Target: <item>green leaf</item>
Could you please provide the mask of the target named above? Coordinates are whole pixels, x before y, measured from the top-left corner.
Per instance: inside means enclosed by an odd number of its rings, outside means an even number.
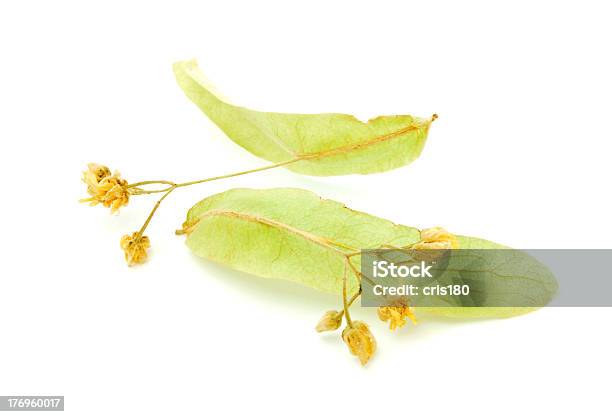
[[[213,94],[196,62],[192,60],[174,63],[174,70],[177,81],[187,96],[230,138],[239,145],[257,156],[276,163],[295,161],[285,166],[291,170],[303,174],[321,176],[356,174],[367,174],[386,171],[408,165],[419,156],[425,143],[429,127],[434,117],[426,119],[406,115],[382,116],[363,122],[350,115],[330,113],[326,114],[288,114],[256,111],[230,104]]]
[[[374,249],[389,245],[396,247],[408,246],[420,241],[420,231],[415,228],[396,224],[387,220],[349,209],[339,202],[323,199],[309,191],[291,188],[260,189],[233,189],[204,199],[190,209],[182,229],[187,235],[186,245],[197,255],[221,263],[235,269],[264,277],[282,279],[300,283],[321,291],[340,294],[342,290],[343,274],[346,255],[364,249]],[[532,311],[532,308],[487,307],[485,296],[480,307],[422,307],[418,310],[451,317],[506,317]],[[545,296],[552,297],[557,284],[547,268],[528,269],[529,280],[539,282],[549,292]],[[500,249],[506,247],[489,241],[459,235],[460,248]],[[507,282],[501,279],[484,289],[496,292],[503,291]],[[352,272],[349,276],[349,294],[353,294],[358,288],[358,280]],[[529,287],[520,288],[521,280],[511,282],[513,291],[529,291]],[[538,262],[524,253],[525,262]],[[359,268],[358,257],[352,258],[354,267]],[[504,269],[503,273],[513,273]]]
[[[284,279],[300,283],[321,291],[335,293],[341,292],[344,266],[344,254],[356,251],[363,247],[377,247],[386,243],[402,246],[418,241],[420,232],[414,228],[398,225],[386,220],[351,210],[338,202],[322,199],[315,194],[305,190],[289,188],[266,189],[268,190],[235,189],[206,198],[190,209],[184,227],[188,232],[187,245],[197,255],[219,262],[235,269],[264,277]],[[357,283],[352,275],[350,288],[354,291]]]
[[[438,297],[444,302],[461,307],[420,307],[419,311],[452,318],[481,318],[494,317],[499,318],[510,317],[531,312],[547,304],[558,289],[557,281],[550,270],[536,259],[523,251],[515,250],[497,243],[475,237],[457,236],[460,250],[449,256],[451,260],[447,270],[438,278],[441,282],[450,277],[453,284],[469,284],[473,294],[468,297]],[[516,305],[513,307],[500,307],[496,305]],[[469,300],[475,307],[464,305]],[[484,252],[479,250],[489,250],[486,256],[481,256]],[[477,251],[462,251],[473,249]]]

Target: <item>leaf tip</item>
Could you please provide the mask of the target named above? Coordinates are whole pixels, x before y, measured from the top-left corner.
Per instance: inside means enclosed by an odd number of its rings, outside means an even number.
[[[179,69],[188,69],[193,68],[198,66],[197,60],[194,58],[191,59],[178,61],[173,64],[173,67],[175,71]]]

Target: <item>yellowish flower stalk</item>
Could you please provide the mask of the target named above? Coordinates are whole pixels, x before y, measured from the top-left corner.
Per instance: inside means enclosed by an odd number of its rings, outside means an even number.
[[[341,325],[342,315],[346,317],[347,325],[342,334],[342,338],[352,354],[358,357],[362,365],[366,364],[376,351],[376,341],[367,324],[360,321],[352,321],[349,312],[349,307],[357,297],[361,294],[361,290],[348,301],[346,294],[348,271],[352,271],[358,279],[364,278],[360,272],[351,262],[351,257],[358,256],[360,252],[354,252],[346,255],[345,269],[343,281],[343,301],[344,307],[343,311],[338,312],[334,310],[325,313],[316,328],[318,332],[336,330]],[[459,247],[458,238],[441,227],[434,227],[420,232],[420,241],[410,246],[402,248],[389,246],[389,248],[401,250],[405,249],[428,250],[442,250],[455,249]],[[392,305],[379,307],[377,311],[379,319],[385,322],[389,322],[389,328],[393,331],[404,326],[409,319],[413,324],[417,324],[417,320],[413,310],[406,300],[401,300]]]
[[[299,157],[294,159],[250,170],[183,183],[176,183],[164,180],[146,181],[129,184],[116,170],[113,174],[108,167],[95,163],[88,164],[88,169],[82,173],[82,180],[87,186],[87,192],[90,197],[78,201],[88,203],[92,206],[100,204],[111,209],[111,213],[115,213],[122,207],[128,205],[131,196],[164,193],[155,205],[140,230],[131,235],[124,235],[121,240],[121,247],[124,252],[126,261],[129,266],[140,263],[144,263],[147,259],[147,250],[150,246],[149,238],[144,235],[146,228],[163,200],[175,189],[212,181],[253,173],[291,164],[305,158]],[[163,186],[159,189],[149,190],[141,188],[152,185]]]

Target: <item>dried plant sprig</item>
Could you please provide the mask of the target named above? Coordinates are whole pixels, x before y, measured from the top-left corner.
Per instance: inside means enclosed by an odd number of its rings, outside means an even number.
[[[341,311],[331,310],[325,313],[315,329],[319,332],[337,330],[342,323],[342,317],[346,318],[347,324],[342,333],[342,338],[349,348],[350,352],[359,358],[361,364],[364,365],[369,361],[376,351],[376,341],[369,328],[364,322],[352,320],[349,311],[351,304],[361,293],[361,285],[358,292],[349,300],[347,294],[348,274],[350,270],[359,280],[366,278],[351,262],[351,258],[358,256],[361,251],[344,254],[345,262],[342,291],[343,307]],[[379,307],[377,311],[380,321],[389,322],[390,331],[402,327],[407,323],[407,319],[416,324],[417,320],[413,310],[408,304],[408,300],[396,300],[393,305]],[[447,244],[449,248],[458,248],[458,241],[456,237],[441,227],[436,227],[420,231],[421,238],[419,242],[405,247],[392,247],[398,249],[411,249],[416,246],[422,249],[428,248],[427,244],[434,242]],[[437,244],[433,249],[440,249]]]
[[[365,291],[369,274],[361,274],[361,249],[397,248],[411,257],[421,254],[414,247],[424,247],[433,242],[444,243],[444,248],[508,249],[504,246],[475,237],[457,236],[441,228],[422,229],[406,226],[350,209],[340,202],[324,199],[309,191],[292,188],[269,189],[233,189],[205,198],[190,209],[179,233],[186,235],[186,244],[195,255],[215,260],[229,267],[263,277],[287,280],[342,297],[341,306],[325,314],[318,330],[329,331],[354,327],[355,321],[362,321],[358,311],[350,308],[362,285]],[[460,303],[449,303],[445,297],[432,296],[433,307],[420,307],[420,298],[409,299],[403,304],[385,304],[390,309],[382,309],[381,318],[396,331],[418,317],[419,313],[436,314],[451,317],[507,317],[531,311],[528,307],[507,309],[495,304],[489,304],[487,293],[503,294],[508,293],[511,301],[521,303],[532,299],[531,282],[539,282],[547,292],[542,294],[543,303],[554,294],[554,278],[542,267],[537,267],[537,260],[517,251],[522,264],[518,270],[511,265],[506,265],[500,272],[504,279],[487,273],[499,265],[486,259],[471,274],[482,271],[487,282],[480,305],[465,307]],[[528,275],[529,285],[525,285],[524,265],[531,265]],[[385,253],[381,255],[397,259],[393,252]],[[441,251],[431,250],[432,254]]]
[[[349,267],[352,266],[350,258],[347,256],[345,259],[345,265],[343,277],[343,288],[342,292],[344,316],[346,317],[347,325],[342,333],[342,338],[349,348],[350,353],[359,358],[361,365],[364,366],[370,359],[376,350],[376,340],[365,323],[360,321],[352,321],[349,311],[350,305],[347,296],[347,288]],[[362,274],[357,274],[358,277]]]
[[[357,157],[363,163],[363,153],[371,155],[372,160],[388,161],[392,157],[397,157],[399,150],[390,144],[403,142],[402,151],[407,153],[393,163],[379,170],[384,171],[408,164],[417,157],[424,142],[431,124],[438,117],[435,113],[428,119],[413,118],[412,116],[403,116],[390,119],[389,123],[399,123],[396,131],[388,131],[387,123],[382,123],[382,119],[374,119],[366,124],[340,116],[337,123],[342,124],[347,123],[361,129],[368,125],[372,125],[363,132],[364,137],[349,138],[345,144],[339,145],[335,140],[324,146],[317,142],[316,151],[300,152],[291,151],[287,160],[248,170],[180,183],[166,180],[151,180],[129,183],[120,176],[119,172],[111,173],[110,169],[103,165],[91,163],[83,174],[83,180],[87,185],[87,191],[91,197],[80,200],[94,205],[101,204],[106,207],[110,207],[112,213],[117,212],[119,208],[128,205],[131,196],[163,193],[162,197],[155,205],[140,230],[142,236],[162,201],[176,189],[198,184],[245,175],[281,167],[293,168],[308,164],[307,170],[313,175],[337,175],[350,172],[369,173],[378,171],[371,168],[359,167],[354,164],[348,164],[348,168],[336,167],[334,161]],[[319,122],[329,127],[329,120],[319,120],[319,115],[314,115],[312,128],[316,130]],[[150,186],[161,186],[157,189],[146,189]],[[304,115],[296,115],[299,120]],[[295,116],[283,115],[291,118]],[[299,172],[303,168],[296,168]],[[330,166],[327,161],[332,161]]]
[[[111,213],[117,212],[120,207],[128,205],[130,196],[164,193],[154,206],[139,231],[131,235],[124,235],[121,240],[121,247],[124,251],[126,260],[129,266],[140,263],[144,263],[147,259],[146,251],[150,246],[149,238],[143,235],[145,231],[163,200],[172,192],[178,188],[244,175],[267,170],[291,164],[309,157],[305,156],[282,162],[244,171],[192,181],[180,183],[164,180],[152,180],[130,183],[121,177],[118,171],[112,173],[108,167],[95,163],[88,163],[88,169],[82,173],[82,180],[87,186],[87,191],[90,197],[78,201],[94,206],[100,204],[111,209]],[[159,189],[149,190],[142,188],[150,185],[159,185],[166,186]]]
[[[317,289],[342,295],[342,309],[325,315],[317,330],[328,331],[339,329],[346,318],[342,339],[352,353],[365,365],[376,352],[376,341],[366,323],[353,319],[349,308],[361,293],[361,283],[370,278],[361,274],[359,266],[360,248],[432,249],[461,247],[500,248],[504,246],[480,239],[453,235],[441,228],[420,230],[351,210],[340,203],[322,199],[309,191],[285,188],[264,190],[235,189],[210,197],[195,205],[189,212],[181,233],[187,234],[187,244],[197,255],[214,258],[232,267],[258,275],[288,279],[305,284]],[[168,181],[151,181],[129,185],[135,190],[131,195],[163,193],[139,231],[123,237],[122,247],[129,265],[145,261],[150,243],[144,232],[160,205],[180,184]],[[479,311],[460,308],[449,311],[444,309],[444,316],[505,317],[518,314],[526,310],[488,307]],[[392,329],[400,328],[409,319],[414,319],[411,308],[404,309],[399,305],[389,305],[390,309],[381,309],[380,318],[388,322]],[[316,253],[327,260],[302,270],[291,258],[299,255],[304,247],[304,255]],[[97,166],[90,170],[97,183],[108,176],[110,171]],[[550,276],[539,273],[529,277],[550,287]],[[282,266],[278,275],[270,274],[269,262],[275,262]],[[158,190],[146,190],[145,186],[153,184],[164,185]],[[506,288],[504,283],[491,281],[496,290]],[[308,208],[309,222],[302,222],[304,208]],[[247,250],[240,244],[246,240],[249,244]],[[288,244],[296,246],[288,250],[281,250]],[[321,278],[313,277],[314,271],[319,271]],[[233,239],[226,239],[229,229]],[[343,266],[342,272],[337,268]]]
[[[262,112],[232,105],[219,98],[207,86],[194,60],[176,63],[174,69],[178,83],[192,101],[236,143],[261,158],[268,160],[271,164],[259,168],[181,183],[167,180],[149,180],[130,183],[103,165],[91,164],[83,175],[89,197],[81,201],[110,208],[112,213],[127,205],[131,197],[141,195],[162,194],[138,231],[122,236],[120,244],[129,266],[147,261],[150,240],[144,233],[163,201],[176,189],[203,183],[267,170],[283,166],[293,171],[311,175],[326,176],[382,172],[408,165],[419,156],[425,144],[431,124],[438,117],[423,118],[406,115],[380,116],[364,122],[350,115],[337,113],[313,114],[295,114]],[[338,330],[345,318],[347,327],[343,332],[343,338],[352,353],[358,356],[363,365],[368,361],[376,349],[376,343],[365,323],[352,321],[349,310],[351,304],[361,295],[361,288],[350,287],[355,294],[348,300],[348,275],[353,273],[359,283],[363,278],[355,265],[351,263],[357,249],[345,243],[322,238],[316,242],[344,258],[343,310],[327,312],[317,326],[318,331]],[[189,234],[197,225],[197,221],[187,221],[180,233]]]
[[[346,318],[342,339],[364,366],[376,352],[376,341],[366,323],[352,320],[349,308],[362,293],[361,284],[368,280],[352,262],[361,254],[358,249],[397,248],[414,250],[418,256],[421,250],[453,249],[466,242],[468,247],[498,248],[503,246],[481,239],[455,236],[440,228],[418,230],[348,209],[343,205],[297,189],[255,190],[232,190],[201,202],[191,209],[179,234],[187,234],[187,244],[197,255],[214,259],[240,270],[267,277],[289,279],[320,290],[342,295],[342,310],[327,312],[317,326],[318,331],[338,330]],[[174,65],[177,81],[190,99],[232,140],[258,157],[269,160],[271,164],[260,168],[181,183],[164,180],[129,183],[104,165],[90,164],[83,176],[90,197],[82,201],[110,208],[113,213],[129,203],[130,198],[137,195],[162,194],[138,231],[121,237],[121,246],[129,266],[147,260],[150,241],[144,233],[161,204],[175,189],[285,166],[292,171],[310,175],[325,176],[382,172],[408,165],[421,154],[432,122],[438,117],[420,118],[407,115],[379,116],[364,123],[351,115],[332,113],[310,115],[262,112],[232,105],[216,96],[207,86],[194,60]],[[507,310],[486,305],[487,298],[483,296],[483,309],[457,308],[443,309],[446,316],[503,317],[524,313],[524,309]],[[391,330],[404,326],[408,319],[416,321],[408,302],[379,308],[379,319],[389,322]],[[555,292],[549,275],[539,270],[529,270],[530,280],[543,283],[545,300]],[[314,265],[292,259],[301,256],[322,256],[326,261]],[[521,286],[514,285],[511,290],[520,297],[529,295]],[[507,290],[507,283],[493,280],[491,286]],[[303,222],[303,207],[308,207],[309,221]],[[270,268],[272,262],[283,267]],[[239,243],[249,241],[247,248]],[[343,276],[339,281],[341,265]]]
[[[347,324],[341,335],[342,339],[347,345],[351,353],[359,358],[361,364],[365,365],[376,351],[376,342],[374,337],[366,324],[360,321],[352,321],[349,310],[354,301],[361,295],[361,285],[357,291],[349,300],[347,296],[347,287],[349,270],[355,273],[359,280],[362,276],[351,263],[351,257],[355,256],[356,252],[353,253],[345,255],[345,264],[343,276],[342,298],[343,302],[343,308],[341,311],[331,310],[325,313],[315,329],[320,332],[337,330],[341,326],[343,317],[345,317]]]

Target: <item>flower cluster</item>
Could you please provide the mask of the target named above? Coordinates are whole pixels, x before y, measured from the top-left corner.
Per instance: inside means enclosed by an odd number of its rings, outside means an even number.
[[[351,354],[356,355],[359,359],[361,364],[365,365],[370,359],[376,351],[376,340],[365,323],[360,321],[354,321],[348,323],[342,333],[342,338],[348,347]],[[340,311],[330,310],[324,314],[316,327],[317,332],[332,331],[337,330],[342,324],[344,314],[344,310]]]
[[[150,239],[146,236],[142,236],[139,232],[135,232],[131,235],[125,235],[121,238],[120,245],[125,255],[125,259],[129,266],[146,262],[147,257],[147,249],[150,248]]]
[[[122,179],[118,171],[112,173],[108,167],[98,164],[90,163],[87,170],[82,173],[82,180],[87,186],[87,191],[90,197],[79,201],[89,203],[93,206],[100,204],[111,209],[111,213],[117,212],[119,208],[127,205],[129,201],[132,190],[125,179]],[[150,247],[150,239],[146,236],[142,235],[142,231],[122,236],[120,243],[120,247],[124,252],[125,260],[129,266],[137,264],[144,263],[147,259],[147,251]]]
[[[121,178],[120,174],[116,170],[113,175],[108,167],[90,162],[88,165],[88,170],[83,172],[82,180],[87,186],[87,191],[90,197],[79,201],[84,202],[88,202],[93,206],[101,204],[105,207],[110,207],[112,213],[116,212],[119,208],[128,204],[130,195],[127,181]]]
[[[412,246],[413,249],[420,250],[441,250],[456,249],[459,247],[458,238],[441,227],[432,227],[434,228],[424,229],[420,233],[421,240]]]
[[[390,326],[390,330],[394,330],[403,327],[406,323],[408,317],[415,325],[417,321],[413,311],[411,307],[407,305],[400,305],[398,306],[387,306],[379,307],[377,311],[379,319],[385,322],[389,321]]]
[[[347,324],[342,333],[342,338],[352,355],[357,356],[362,365],[366,364],[374,354],[377,346],[376,341],[367,324],[360,321],[351,321],[347,310],[356,297],[352,298],[348,304],[344,293],[344,309],[340,311],[331,310],[326,312],[316,326],[317,332],[333,331],[338,329],[342,324],[343,318],[347,318]],[[412,245],[397,249],[415,250],[418,257],[439,256],[439,252],[444,252],[451,249],[459,249],[459,242],[456,236],[440,227],[435,227],[420,231],[420,240]],[[379,319],[384,322],[388,322],[390,330],[393,331],[406,325],[409,319],[414,325],[418,323],[413,309],[406,298],[389,299],[389,305],[379,307],[377,311]],[[354,271],[357,275],[361,275],[358,271]]]

